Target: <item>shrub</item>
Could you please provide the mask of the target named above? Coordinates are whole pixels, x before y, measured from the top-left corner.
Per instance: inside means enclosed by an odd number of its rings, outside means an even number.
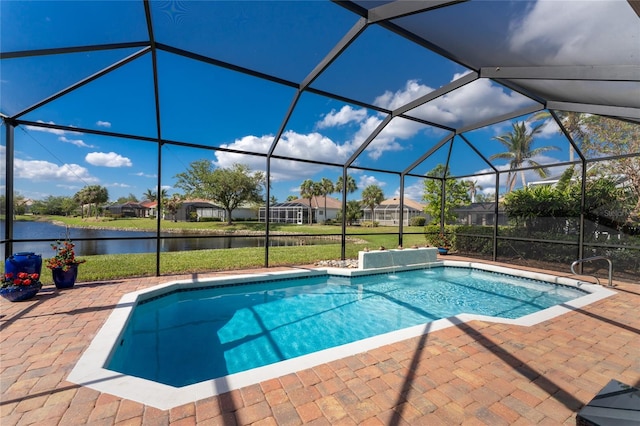
[[[199,221],[202,222],[221,222],[222,219],[218,217],[201,217]]]
[[[462,254],[480,255],[491,255],[493,252],[493,226],[479,226],[462,225],[453,227],[454,228],[457,251]]]
[[[416,226],[420,227],[425,225],[426,221],[426,218],[421,216],[415,216],[410,219],[410,226]]]

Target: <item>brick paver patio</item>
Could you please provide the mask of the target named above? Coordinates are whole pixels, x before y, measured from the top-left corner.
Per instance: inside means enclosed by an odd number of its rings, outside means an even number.
[[[0,421],[1,425],[164,425],[417,425],[484,424],[488,425],[575,424],[576,413],[612,378],[638,387],[640,376],[640,285],[618,282],[617,295],[532,327],[522,327],[476,321],[394,344],[165,411],[67,382],[65,378],[124,293],[183,277],[172,277],[125,280],[101,283],[81,283],[71,290],[44,289],[30,302],[11,303],[3,299],[0,303],[0,368],[1,386]]]

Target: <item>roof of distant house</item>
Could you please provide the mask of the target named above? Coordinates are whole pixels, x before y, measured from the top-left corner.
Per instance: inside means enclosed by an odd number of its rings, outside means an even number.
[[[281,203],[274,204],[272,207],[287,207],[302,206],[309,207],[309,199],[297,198],[297,199]],[[342,209],[342,202],[335,198],[327,196],[326,199],[326,209]],[[325,204],[325,196],[313,196],[311,200],[311,208],[324,208]]]
[[[400,204],[400,197],[394,197],[385,200],[379,204],[376,208],[398,208]],[[406,209],[412,210],[423,211],[426,206],[411,199],[404,197],[404,205]]]

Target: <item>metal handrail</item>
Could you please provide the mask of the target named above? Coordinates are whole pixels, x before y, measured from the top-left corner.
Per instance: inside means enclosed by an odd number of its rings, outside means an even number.
[[[570,268],[572,273],[575,275],[592,276],[585,274],[579,274],[574,270],[575,266],[581,263],[589,261],[598,260],[605,260],[609,263],[608,283],[608,287],[613,287],[612,278],[612,267],[613,269],[612,263],[610,259],[604,256],[595,256],[589,258],[579,259],[573,262]],[[600,281],[596,275],[593,276],[597,281],[600,285]]]

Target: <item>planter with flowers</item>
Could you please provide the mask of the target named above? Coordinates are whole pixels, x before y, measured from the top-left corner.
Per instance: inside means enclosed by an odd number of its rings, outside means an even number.
[[[0,290],[0,295],[6,299],[13,302],[27,300],[35,296],[41,288],[42,284],[39,280],[40,276],[38,273],[18,272],[7,272],[4,276]]]
[[[52,270],[52,275],[55,286],[59,289],[69,288],[73,287],[77,278],[78,270],[78,265],[86,260],[80,260],[75,257],[75,245],[69,239],[62,241],[57,241],[57,243],[51,245],[56,254],[52,257],[46,260],[46,266]]]

